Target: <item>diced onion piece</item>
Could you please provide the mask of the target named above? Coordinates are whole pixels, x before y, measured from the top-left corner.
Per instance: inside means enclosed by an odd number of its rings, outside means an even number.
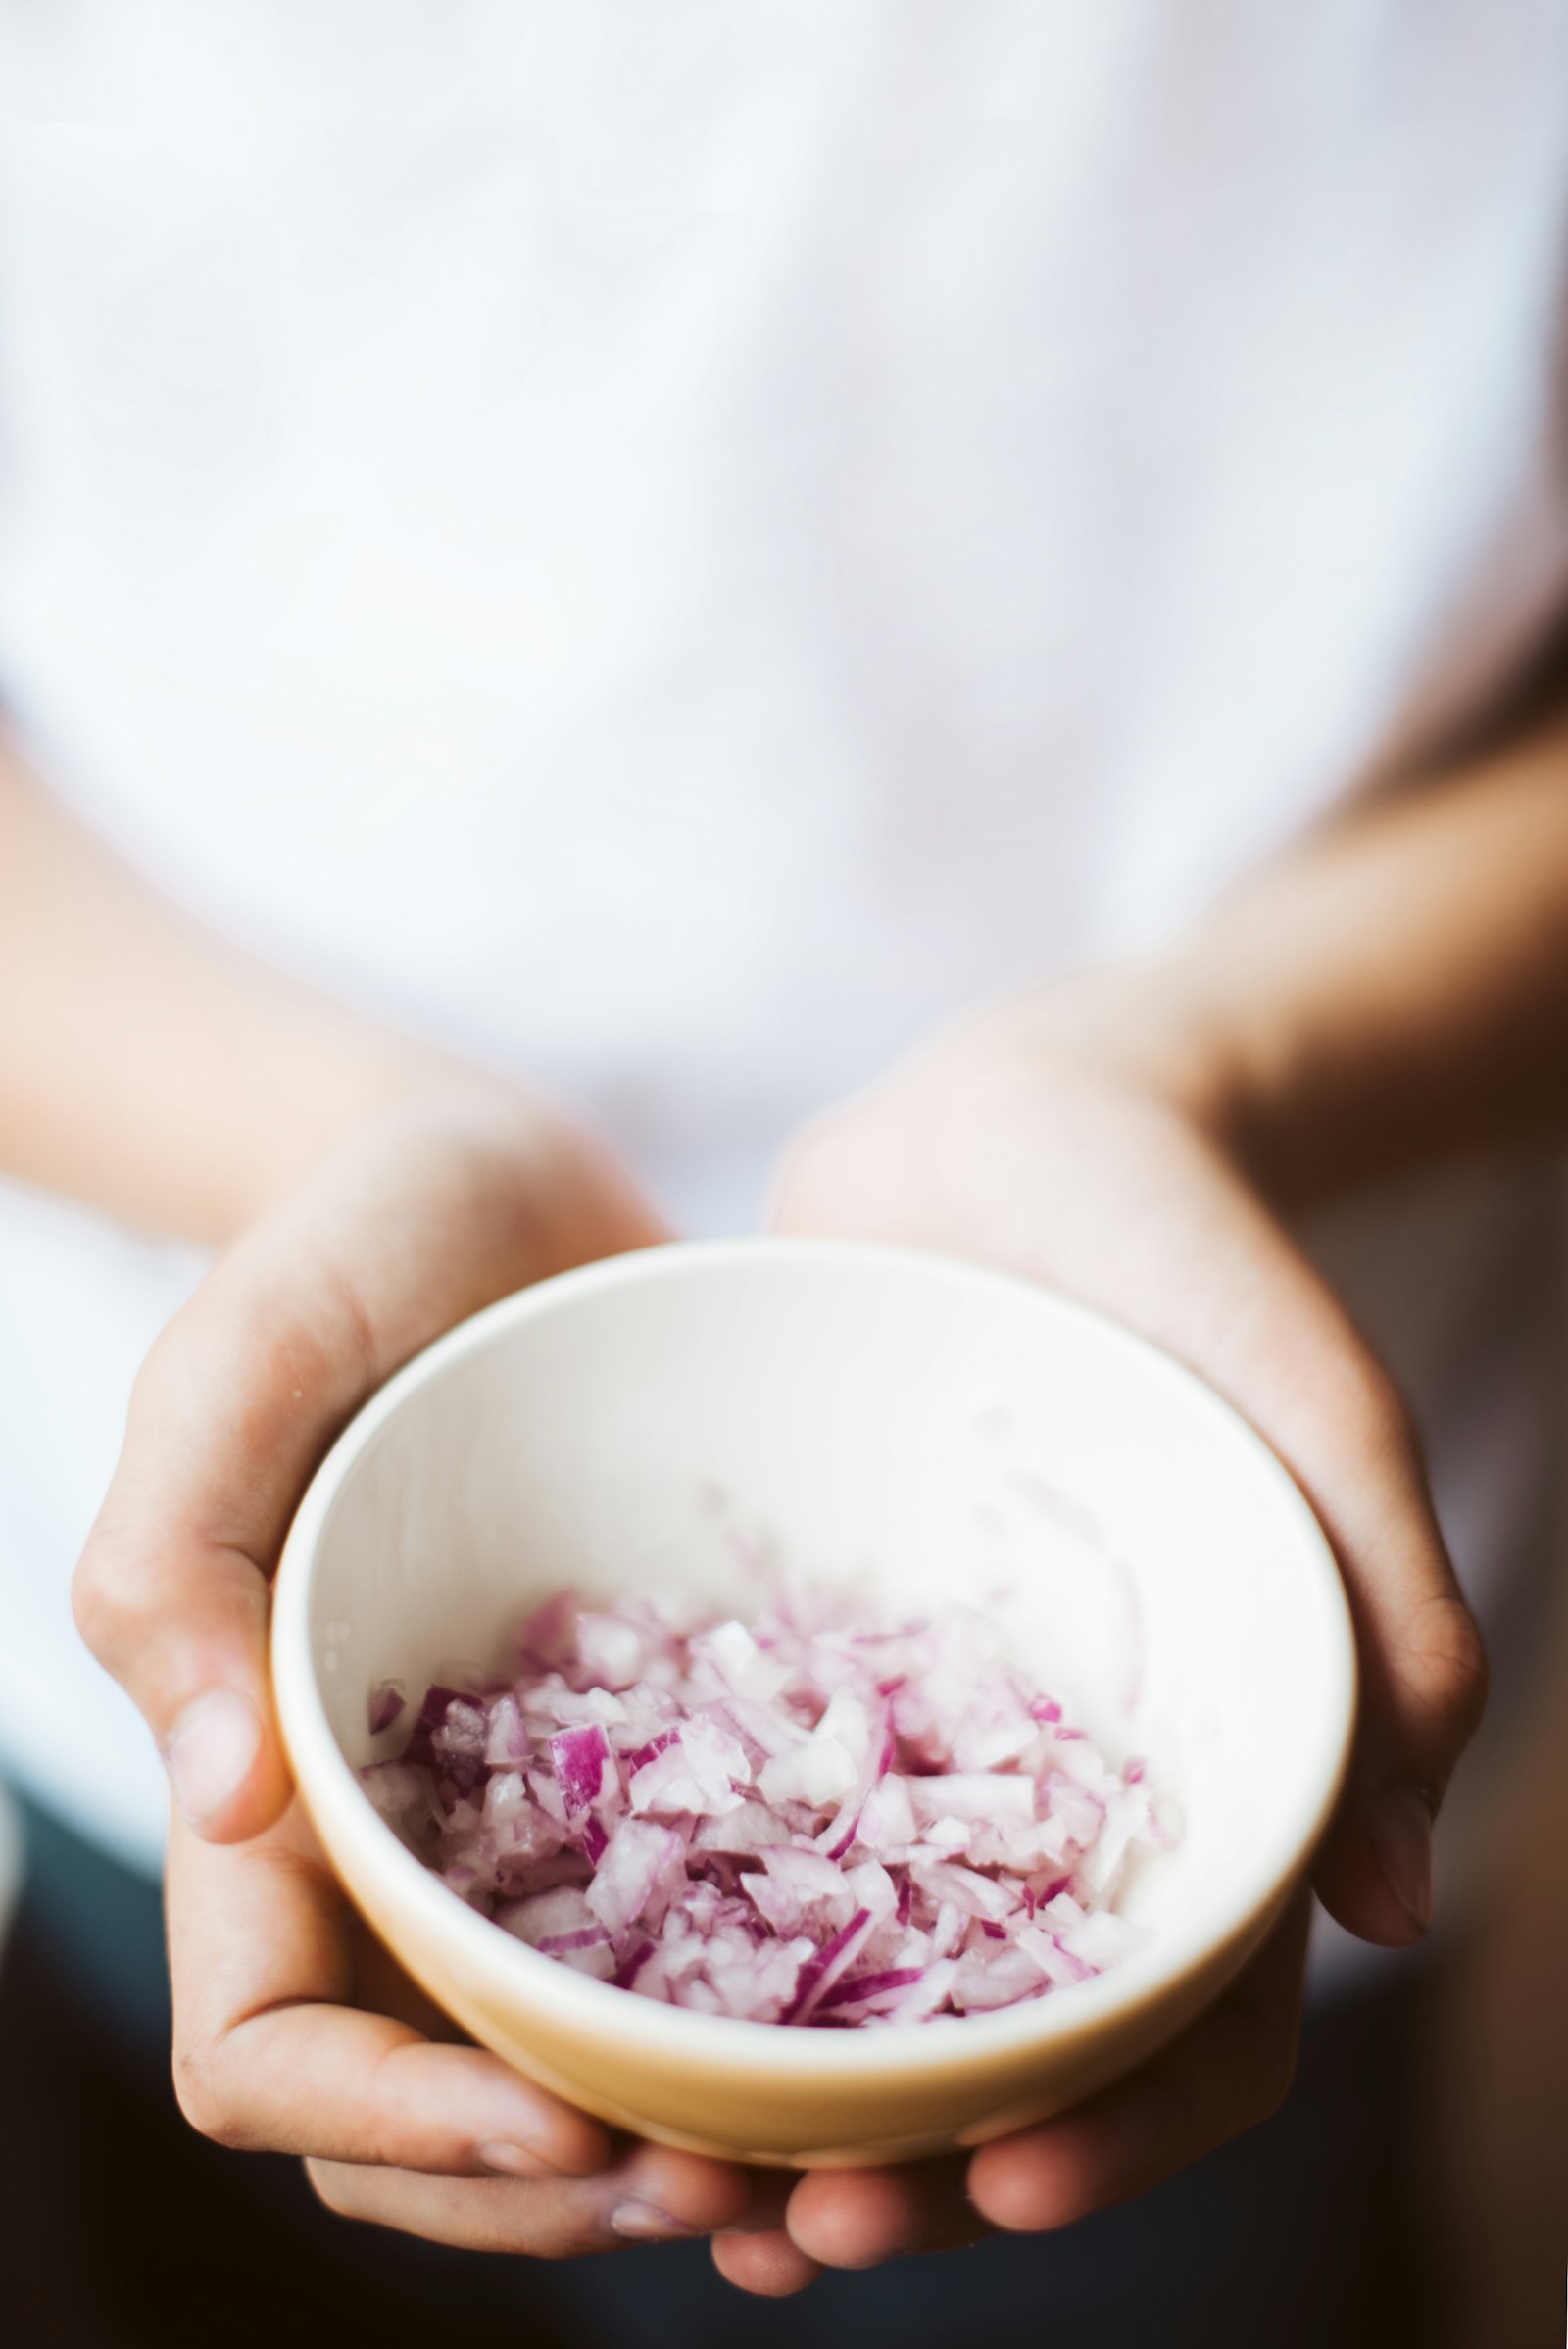
[[[1147,1935],[1112,1907],[1135,1856],[1168,1847],[1176,1833],[1169,1796],[1151,1787],[1142,1756],[1120,1770],[1004,1657],[991,1626],[966,1607],[887,1628],[857,1620],[820,1595],[792,1591],[749,1624],[727,1616],[681,1621],[642,1597],[592,1610],[564,1591],[534,1612],[519,1639],[520,1676],[511,1685],[456,1665],[426,1690],[399,1760],[372,1763],[361,1775],[375,1808],[458,1896],[539,1952],[617,1987],[702,2013],[807,2028],[858,2028],[994,2011],[1054,1993],[1127,1959]],[[369,1698],[373,1736],[405,1716],[402,1686],[383,1682]]]
[[[406,1691],[403,1682],[388,1679],[372,1689],[368,1709],[368,1725],[371,1736],[378,1736],[393,1726],[406,1709]]]
[[[614,1691],[632,1688],[642,1676],[647,1662],[647,1641],[641,1628],[612,1614],[583,1612],[575,1619],[575,1677],[582,1680],[586,1688]]]
[[[612,1769],[610,1749],[604,1727],[597,1722],[560,1731],[549,1739],[550,1756],[568,1817],[588,1809],[601,1800],[607,1791],[605,1782],[607,1770]]]
[[[673,1831],[637,1818],[623,1818],[602,1849],[586,1898],[589,1909],[611,1935],[620,1934],[635,1921],[646,1916],[662,1886],[667,1899],[685,1884],[685,1848],[679,1835]]]
[[[795,1751],[770,1757],[758,1776],[759,1791],[769,1802],[797,1799],[818,1808],[835,1803],[855,1786],[858,1774],[855,1761],[841,1741],[833,1736],[815,1735]]]

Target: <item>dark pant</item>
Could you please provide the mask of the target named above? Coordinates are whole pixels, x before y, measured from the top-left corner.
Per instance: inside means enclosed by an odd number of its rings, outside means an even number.
[[[425,2339],[427,2324],[469,2327],[490,2318],[533,2349],[732,2349],[810,2342],[812,2349],[948,2349],[949,2344],[1070,2343],[1079,2349],[1390,2349],[1439,2337],[1430,2303],[1431,2247],[1418,2242],[1407,2191],[1407,2110],[1420,1989],[1408,1983],[1316,2017],[1308,2028],[1297,2088],[1278,2117],[1145,2198],[1049,2238],[995,2238],[969,2251],[899,2262],[868,2274],[828,2276],[793,2302],[747,2301],[716,2278],[702,2245],[650,2248],[560,2265],[444,2250],[334,2220],[317,2205],[292,2160],[226,2153],[198,2139],[182,2122],[168,2084],[168,2005],[157,1891],[37,1810],[24,1806],[28,1859],[23,1905],[0,1974],[0,2293],[11,2337],[79,2349],[231,2349],[254,2340],[274,2349]]]

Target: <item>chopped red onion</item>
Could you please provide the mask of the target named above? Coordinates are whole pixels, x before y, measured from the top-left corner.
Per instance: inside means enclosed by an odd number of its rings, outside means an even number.
[[[596,1724],[562,1730],[549,1738],[550,1759],[568,1819],[600,1802],[607,1794],[606,1771],[611,1765],[611,1750],[602,1725]]]
[[[1144,1938],[1113,1907],[1132,1857],[1172,1841],[1140,1758],[1115,1771],[1079,1727],[1001,1654],[997,1631],[966,1608],[878,1629],[816,1594],[790,1593],[749,1625],[708,1616],[682,1625],[642,1599],[595,1611],[564,1590],[536,1610],[517,1637],[517,1677],[428,1688],[399,1760],[371,1763],[361,1776],[380,1814],[466,1902],[543,1953],[637,1994],[705,2012],[827,2030],[1013,2007],[1106,1970]],[[402,1685],[386,1681],[370,1696],[369,1727],[378,1736],[406,1711]]]
[[[371,1735],[376,1736],[393,1726],[406,1709],[406,1692],[402,1682],[389,1680],[380,1684],[372,1690],[368,1705],[368,1728]]]
[[[823,1999],[864,1947],[874,1925],[868,1911],[859,1908],[832,1938],[805,1962],[798,1977],[795,1995],[783,2018],[784,2022],[807,2024]]]

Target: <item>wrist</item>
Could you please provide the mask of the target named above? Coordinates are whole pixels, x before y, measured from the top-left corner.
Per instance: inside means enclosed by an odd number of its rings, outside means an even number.
[[[521,1169],[545,1165],[564,1122],[521,1085],[391,1036],[343,1039],[340,1048],[304,1066],[296,1062],[289,1116],[261,1135],[215,1208],[218,1239],[233,1238],[279,1207],[331,1163],[346,1154],[404,1148],[420,1134],[462,1137],[515,1155]]]
[[[498,1271],[513,1262],[531,1279],[670,1237],[656,1212],[601,1138],[522,1083],[432,1057],[387,1073],[384,1087],[361,1091],[333,1131],[318,1137],[318,1148],[278,1170],[279,1179],[256,1199],[254,1212],[231,1236],[243,1240],[255,1229],[288,1233],[299,1217],[333,1211],[328,1202],[349,1199],[359,1216],[391,1183],[400,1198],[421,1183],[427,1199],[443,1199],[455,1224],[464,1221],[463,1199],[482,1203],[492,1231]]]
[[[1083,974],[1041,992],[1029,1013],[1038,1051],[1049,1055],[1057,1082],[1066,1073],[1119,1087],[1179,1119],[1224,1158],[1271,1209],[1286,1215],[1307,1210],[1419,1159],[1405,1142],[1413,1120],[1405,1111],[1398,1062],[1359,1052],[1357,1031],[1293,1013],[1290,988],[1264,986],[1254,965],[1199,942],[1189,949]]]

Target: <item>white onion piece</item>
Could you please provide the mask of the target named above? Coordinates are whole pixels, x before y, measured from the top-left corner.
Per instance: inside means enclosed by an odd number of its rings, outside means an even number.
[[[461,1671],[427,1688],[400,1760],[373,1762],[361,1776],[379,1812],[462,1898],[541,1953],[641,1995],[713,2014],[820,2029],[916,2022],[1001,2009],[1054,1993],[1120,1962],[1145,1936],[1113,1908],[1132,1858],[1174,1841],[1170,1810],[1152,1793],[1145,1759],[1115,1770],[1054,1699],[1004,1659],[997,1631],[967,1608],[892,1626],[869,1625],[823,1594],[792,1591],[752,1624],[711,1616],[681,1623],[645,1599],[593,1610],[559,1592],[523,1626],[514,1683]],[[371,1692],[370,1719],[391,1727],[391,1683]]]

